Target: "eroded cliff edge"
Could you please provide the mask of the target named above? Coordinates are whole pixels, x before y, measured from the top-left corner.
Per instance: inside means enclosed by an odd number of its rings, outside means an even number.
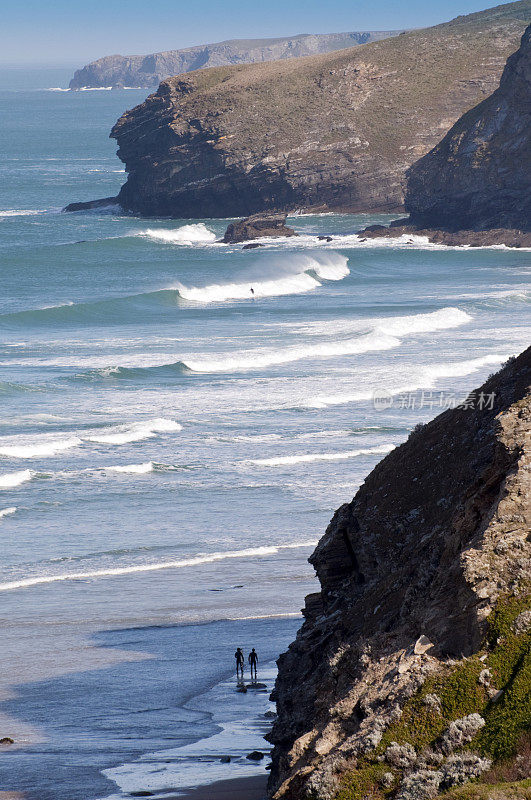
[[[118,155],[126,165],[128,179],[117,198],[124,208],[144,215],[186,217],[244,216],[266,210],[322,209],[352,211],[392,211],[403,207],[404,173],[412,163],[429,151],[464,112],[489,95],[497,86],[507,58],[515,50],[531,14],[531,0],[520,0],[430,28],[327,54],[264,63],[199,70],[166,80],[145,102],[120,117],[111,134],[119,143]]]
[[[339,508],[310,560],[316,570],[322,591],[306,598],[305,621],[289,651],[280,658],[276,690],[278,717],[270,737],[274,747],[269,794],[287,800],[350,800],[394,798],[401,800],[432,798],[475,777],[489,783],[530,777],[529,746],[531,667],[530,655],[531,613],[528,594],[531,575],[531,347],[470,395],[469,407],[450,409],[413,434],[374,469],[351,502]],[[514,797],[503,792],[492,797]]]

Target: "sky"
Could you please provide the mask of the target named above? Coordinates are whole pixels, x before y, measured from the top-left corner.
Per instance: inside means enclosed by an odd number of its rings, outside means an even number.
[[[82,65],[105,55],[116,54],[141,54],[236,38],[258,38],[291,35],[299,33],[320,33],[363,30],[382,30],[433,25],[459,15],[481,10],[497,4],[495,0],[375,0],[369,3],[362,0],[270,0],[263,2],[251,0],[99,0],[2,0],[0,31],[0,65]]]

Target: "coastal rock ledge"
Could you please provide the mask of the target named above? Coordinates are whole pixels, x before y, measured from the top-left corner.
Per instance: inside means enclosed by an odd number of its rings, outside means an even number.
[[[531,347],[470,395],[462,407],[448,410],[410,435],[409,439],[378,464],[351,502],[339,507],[310,560],[316,570],[322,589],[306,598],[305,621],[287,653],[281,656],[275,691],[278,715],[269,738],[274,745],[269,791],[274,800],[420,800],[443,795],[448,800],[466,797],[458,787],[472,779],[476,781],[468,800],[529,798],[530,753],[531,615],[529,588],[531,577],[531,514],[530,491],[531,447]]]

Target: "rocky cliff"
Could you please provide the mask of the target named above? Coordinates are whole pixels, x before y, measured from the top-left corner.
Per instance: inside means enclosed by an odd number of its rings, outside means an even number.
[[[508,59],[499,87],[491,96],[460,118],[440,143],[409,170],[406,203],[413,224],[426,227],[481,230],[496,228],[510,228],[531,231],[531,24],[523,35],[520,48]]]
[[[402,207],[404,174],[411,164],[431,149],[464,112],[490,94],[497,86],[507,58],[515,50],[531,14],[531,0],[522,0],[429,28],[328,54],[265,63],[201,70],[164,81],[154,95],[119,119],[111,134],[119,142],[118,156],[125,162],[129,177],[118,198],[123,207],[142,214],[187,217],[243,216],[269,209],[393,210]]]
[[[71,89],[106,87],[120,88],[127,87],[155,88],[164,79],[181,73],[205,68],[235,64],[260,62],[304,56],[338,50],[397,35],[402,31],[367,31],[326,34],[301,34],[296,36],[267,39],[233,40],[181,49],[136,56],[110,55],[97,60],[76,71],[69,85]]]
[[[531,607],[528,588],[531,578],[531,347],[470,395],[463,408],[450,409],[418,430],[374,469],[351,502],[339,508],[311,558],[322,590],[306,598],[305,621],[289,651],[280,658],[276,690],[278,717],[270,737],[274,745],[269,794],[277,800],[422,800],[437,797],[487,799],[529,798],[531,769],[529,732],[531,724]],[[468,795],[458,788],[471,779],[479,780]]]

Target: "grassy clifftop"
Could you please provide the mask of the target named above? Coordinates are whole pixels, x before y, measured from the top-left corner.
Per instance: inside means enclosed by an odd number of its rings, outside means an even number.
[[[433,147],[464,112],[491,93],[497,86],[507,57],[516,49],[531,12],[531,0],[522,0],[431,27],[353,48],[310,57],[196,71],[167,80],[143,104],[123,115],[112,131],[130,176],[119,198],[125,207],[145,213],[165,213],[186,216],[248,214],[269,208],[396,209],[403,203],[403,174],[408,166]]]

